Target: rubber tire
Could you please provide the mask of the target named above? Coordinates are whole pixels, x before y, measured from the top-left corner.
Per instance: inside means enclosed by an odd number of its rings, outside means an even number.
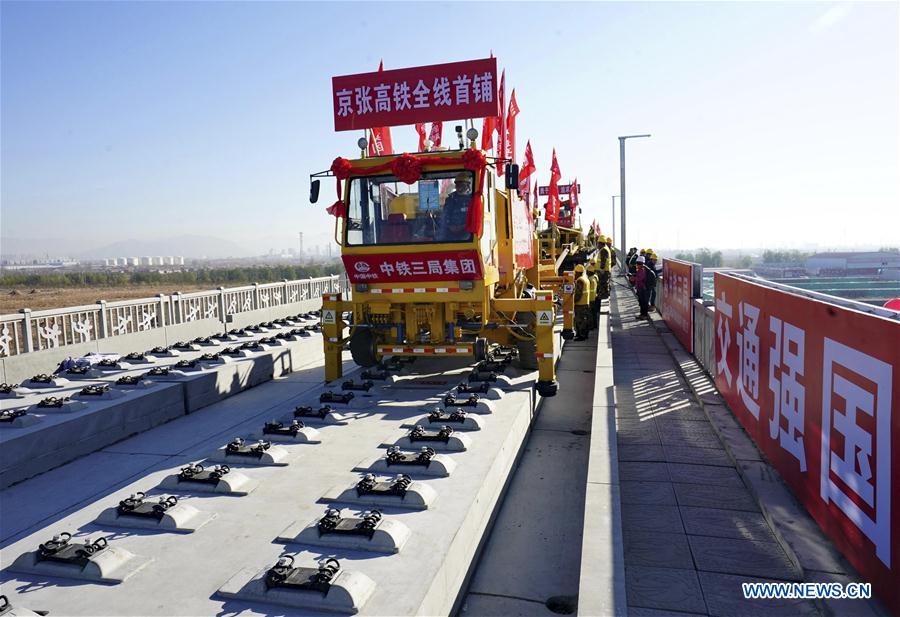
[[[361,328],[356,330],[350,339],[349,346],[352,358],[357,365],[367,368],[374,366],[377,363],[375,338],[371,330],[367,328]]]
[[[489,344],[488,339],[480,337],[475,339],[474,348],[474,354],[476,361],[480,362],[487,360],[488,356]]]
[[[516,339],[516,345],[518,352],[518,358],[516,361],[516,366],[525,370],[538,370],[538,361],[536,353],[536,341],[532,339],[530,340],[520,340]]]

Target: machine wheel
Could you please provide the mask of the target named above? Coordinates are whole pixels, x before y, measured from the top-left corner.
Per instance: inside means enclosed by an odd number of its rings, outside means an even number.
[[[562,332],[562,338],[567,341],[570,340],[574,339],[574,331],[570,329],[563,329]]]
[[[545,398],[554,396],[557,394],[559,386],[557,380],[551,381],[537,381],[535,384],[535,388],[540,395]]]
[[[368,368],[373,366],[377,363],[376,350],[376,343],[374,335],[370,329],[366,328],[358,328],[350,338],[349,345],[352,358],[357,365]]]
[[[516,363],[518,367],[527,370],[536,370],[538,367],[538,362],[536,354],[536,342],[533,338],[528,340],[516,340],[516,344],[518,352],[518,359]]]
[[[480,337],[475,339],[474,349],[475,359],[480,362],[488,359],[489,341],[485,338]]]

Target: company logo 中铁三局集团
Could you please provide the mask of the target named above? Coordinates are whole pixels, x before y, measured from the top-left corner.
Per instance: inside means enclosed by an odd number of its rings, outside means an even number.
[[[359,261],[354,264],[354,267],[357,272],[364,273],[368,272],[371,269],[368,263],[361,261]]]

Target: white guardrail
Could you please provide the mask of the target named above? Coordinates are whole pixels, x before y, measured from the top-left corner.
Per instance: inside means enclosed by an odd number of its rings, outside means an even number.
[[[160,294],[154,297],[111,302],[100,300],[96,304],[38,311],[23,309],[17,314],[0,315],[0,357],[10,357],[32,352],[155,329],[205,319],[219,320],[225,328],[233,315],[300,302],[320,297],[326,293],[349,292],[349,282],[341,274],[332,276],[279,282],[188,293]]]

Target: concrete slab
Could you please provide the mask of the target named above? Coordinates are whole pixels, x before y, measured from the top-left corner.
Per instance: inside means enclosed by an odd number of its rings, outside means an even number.
[[[630,503],[622,503],[622,513],[623,529],[627,531],[657,531],[675,533],[685,533],[679,510],[676,506],[656,505],[652,507]]]
[[[795,581],[802,580],[802,574],[793,564],[778,543],[728,538],[714,538],[706,536],[688,536],[693,556],[699,570],[732,574],[741,574],[749,576],[766,576],[770,578]]]
[[[698,484],[679,484],[673,484],[679,506],[690,506],[707,507],[758,512],[759,510],[757,503],[746,489],[720,486],[709,486]]]
[[[488,594],[468,593],[460,610],[460,615],[468,615],[480,617],[494,616],[513,617],[551,617],[558,614],[548,609],[543,601],[518,598],[503,597]]]
[[[672,484],[665,482],[626,482],[624,481],[620,483],[621,491],[621,499],[623,504],[627,504],[651,506],[667,505],[673,506],[677,505],[674,488]]]
[[[707,610],[697,574],[693,569],[684,569],[638,566],[626,566],[626,582],[628,603],[629,607],[640,607],[706,614]]]
[[[756,600],[744,600],[741,584],[753,582],[778,582],[771,579],[706,572],[699,573],[702,590],[709,610],[709,615],[717,617],[731,617],[737,615],[752,617],[804,617],[818,617],[820,613],[813,602],[806,600],[776,600],[772,599]]]
[[[687,536],[682,533],[670,533],[627,529],[624,534],[625,561],[630,565],[673,568],[694,569],[694,565]]]
[[[765,542],[776,542],[775,537],[764,517],[756,512],[685,506],[681,506],[682,519],[687,533],[693,535],[699,535],[732,538]]]

